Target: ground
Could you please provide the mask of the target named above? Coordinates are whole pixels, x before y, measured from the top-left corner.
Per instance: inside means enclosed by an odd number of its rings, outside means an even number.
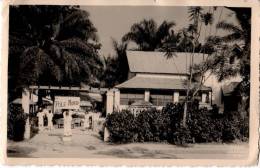
[[[19,142],[8,141],[8,157],[20,157],[53,158],[61,158],[65,157],[76,158],[156,158],[179,159],[185,158],[186,159],[241,159],[247,157],[249,147],[247,143],[218,144],[200,144],[190,145],[187,147],[182,147],[164,143],[135,143],[115,145],[116,144],[110,144],[102,141],[97,133],[90,131],[83,131],[79,128],[73,129],[72,142],[62,142],[63,129],[56,129],[50,132],[47,130],[34,136],[32,139]]]

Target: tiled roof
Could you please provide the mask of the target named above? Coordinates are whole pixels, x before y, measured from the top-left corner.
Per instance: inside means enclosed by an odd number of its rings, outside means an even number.
[[[136,76],[123,83],[116,86],[115,87],[121,89],[125,88],[138,89],[155,89],[174,90],[186,90],[187,88],[187,81],[180,79],[165,77],[152,77],[140,76]],[[201,90],[209,91],[212,89],[209,87],[203,86],[202,85]],[[195,85],[194,83],[193,85]]]
[[[163,52],[157,52],[151,51],[153,52],[141,51],[127,51],[127,56],[130,72],[152,73],[173,74],[187,74],[189,73],[190,61],[191,53],[178,53],[176,52],[172,58],[167,58]],[[194,63],[197,64],[202,62],[203,60],[203,56],[204,58],[208,55],[206,55],[195,53],[194,56]]]

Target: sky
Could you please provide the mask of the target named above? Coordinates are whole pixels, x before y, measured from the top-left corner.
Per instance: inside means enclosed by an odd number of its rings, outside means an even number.
[[[174,21],[176,25],[173,30],[178,30],[189,25],[188,8],[186,7],[152,6],[81,6],[82,9],[88,11],[90,15],[90,19],[98,31],[99,40],[102,45],[100,52],[101,55],[106,57],[111,54],[114,54],[112,43],[112,38],[118,41],[120,41],[123,35],[130,31],[131,25],[139,22],[144,19],[154,19],[159,26],[164,20],[169,21]],[[222,20],[226,20],[230,22],[235,22],[234,16],[231,15],[231,11],[223,7],[218,7],[214,13],[215,19],[212,28],[211,32],[213,35],[216,31],[215,26],[217,22]],[[218,30],[217,33],[218,35],[225,34],[225,32]],[[204,10],[206,13],[209,9],[209,7],[205,7]],[[205,36],[201,35],[201,40],[205,39]],[[202,33],[206,30],[202,28]],[[214,9],[211,6],[210,10]],[[208,30],[207,34],[210,32]]]

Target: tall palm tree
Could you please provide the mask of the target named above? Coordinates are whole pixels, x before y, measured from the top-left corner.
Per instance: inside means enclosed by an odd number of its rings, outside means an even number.
[[[112,39],[112,41],[113,47],[115,51],[115,55],[110,57],[107,57],[105,60],[105,70],[103,74],[103,79],[105,88],[106,87],[113,87],[117,84],[124,82],[128,77],[128,70],[129,70],[127,58],[126,53],[127,46],[127,42],[122,41],[120,42],[119,42],[114,39]]]
[[[96,80],[96,74],[102,67],[102,63],[99,57],[98,52],[100,45],[97,40],[97,30],[89,19],[89,14],[75,6],[10,6],[9,37],[9,83],[10,89],[24,87],[32,84],[57,85],[75,85],[84,82],[90,83]]]
[[[147,20],[145,19],[140,22],[132,25],[131,28],[130,32],[123,36],[123,41],[130,41],[134,42],[138,46],[138,50],[147,51],[153,51],[161,47],[165,38],[168,36],[171,29],[175,24],[176,23],[172,22],[163,21],[161,25],[158,27],[156,23],[153,19]]]

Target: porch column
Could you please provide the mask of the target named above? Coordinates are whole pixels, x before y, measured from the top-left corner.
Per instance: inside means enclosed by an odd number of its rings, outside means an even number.
[[[144,100],[148,102],[150,101],[150,91],[149,90],[145,90],[144,96]]]
[[[202,103],[206,103],[206,99],[207,95],[206,93],[202,93]]]
[[[212,92],[209,92],[209,102],[211,106],[212,104]]]
[[[121,110],[120,109],[120,90],[115,90],[115,92],[114,99],[115,97],[114,102],[114,109],[117,111]]]
[[[30,101],[30,91],[28,89],[24,89],[24,91],[22,93],[22,108],[24,111],[24,112],[27,116],[25,127],[24,139],[30,139],[30,126],[29,117]]]
[[[179,101],[179,92],[177,91],[176,90],[173,94],[173,103],[178,103]]]
[[[111,114],[113,112],[114,102],[114,94],[113,90],[108,90],[106,94],[107,98],[106,96],[106,115]],[[109,141],[109,135],[110,137],[108,129],[105,127],[104,130],[104,140],[105,142]]]

